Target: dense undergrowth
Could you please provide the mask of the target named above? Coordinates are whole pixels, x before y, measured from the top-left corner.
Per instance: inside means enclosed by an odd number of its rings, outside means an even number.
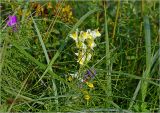
[[[0,111],[3,112],[25,112],[44,112],[48,111],[71,112],[97,112],[95,111],[104,112],[156,112],[160,111],[159,100],[160,91],[159,76],[159,59],[160,55],[159,40],[160,33],[159,24],[159,2],[155,0],[151,1],[141,0],[143,1],[98,1],[94,0],[88,1],[35,1],[30,2],[18,0],[17,1],[7,0],[2,0],[0,6],[1,20],[0,49],[1,55],[0,74]],[[77,30],[85,36],[93,36],[93,37],[82,40],[82,45],[77,45],[80,44],[79,38],[74,35]],[[16,16],[17,22],[13,26],[8,24],[9,19],[9,15]],[[81,53],[85,47],[86,52],[82,53]],[[93,41],[94,35],[98,36]],[[80,54],[86,54],[85,58]],[[85,61],[81,63],[81,57]],[[99,33],[97,35],[93,33]]]

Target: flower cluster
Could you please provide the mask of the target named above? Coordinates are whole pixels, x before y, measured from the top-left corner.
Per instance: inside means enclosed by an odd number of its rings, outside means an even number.
[[[53,13],[56,14],[57,14],[57,10],[61,8],[60,13],[57,15],[59,19],[60,19],[65,22],[72,23],[76,20],[75,19],[73,16],[72,7],[69,5],[64,5],[63,7],[61,3],[57,3],[54,9],[53,8]]]
[[[60,2],[59,2],[55,4],[53,2],[49,2],[45,5],[40,4],[42,3],[36,2],[32,2],[30,6],[31,6],[31,10],[34,12],[35,16],[38,16],[36,17],[40,16],[44,17],[55,16],[59,19],[64,22],[73,23],[75,19],[73,16],[72,9],[72,7],[71,6],[66,4],[64,5]]]
[[[70,34],[70,37],[75,41],[76,45],[76,46],[79,50],[78,53],[74,53],[78,56],[78,60],[77,63],[78,61],[80,65],[84,65],[86,63],[90,60],[92,55],[91,53],[96,45],[94,41],[95,39],[96,38],[101,36],[100,31],[99,33],[98,29],[96,29],[92,31],[89,29],[85,32],[84,31],[80,31],[80,34],[78,30],[76,30],[76,32],[72,34]]]

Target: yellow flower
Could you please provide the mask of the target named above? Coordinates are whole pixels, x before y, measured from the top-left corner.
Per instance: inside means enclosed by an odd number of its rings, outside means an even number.
[[[47,9],[51,9],[52,7],[52,3],[50,2],[48,2]]]
[[[100,37],[101,35],[99,31],[97,30],[99,29],[96,29],[94,30],[95,34],[96,37]]]
[[[90,96],[88,95],[84,95],[84,99],[88,101],[90,98]]]
[[[78,42],[78,29],[77,31],[71,34],[70,35],[71,38],[77,42]]]
[[[90,99],[90,95],[89,95],[88,91],[84,90],[82,90],[83,96],[84,94],[84,99],[88,101]]]
[[[87,56],[86,61],[88,62],[91,58],[92,54],[91,56],[91,53],[88,53]]]
[[[95,31],[91,31],[89,28],[86,32],[82,31],[81,31],[79,35],[78,33],[78,29],[75,33],[71,34],[70,33],[70,37],[75,40],[76,44],[76,46],[79,50],[79,53],[74,53],[78,56],[78,60],[77,63],[78,61],[80,65],[83,65],[86,61],[86,63],[91,59],[92,55],[91,53],[87,53],[86,55],[86,51],[90,50],[94,50],[93,49],[96,45],[94,41],[95,38],[101,36],[101,35],[98,30],[98,29],[93,30]],[[87,43],[87,47],[86,45]]]
[[[89,33],[90,35],[89,39],[93,39],[91,38],[95,39],[96,37],[100,37],[101,35],[99,31],[98,30],[98,29],[93,30],[95,31],[91,31],[89,28],[87,31],[88,35]]]
[[[60,17],[63,21],[71,23],[74,21],[72,10],[71,6],[70,5],[66,5],[62,8],[61,12],[61,16]]]
[[[88,33],[86,32],[82,32],[82,35],[86,40],[88,36]]]
[[[17,11],[20,16],[23,14],[21,9],[20,9]]]
[[[62,10],[62,12],[70,12],[71,10],[71,9],[70,5],[65,6]]]
[[[85,63],[86,59],[86,49],[81,49],[83,50],[79,51],[79,53],[74,53],[78,56],[78,60],[77,63],[78,61],[80,65],[83,65]]]
[[[93,51],[93,49],[96,45],[94,41],[94,39],[87,39],[87,41],[88,47],[90,47]]]
[[[71,19],[72,17],[72,12],[68,12],[70,13],[68,14]]]
[[[30,14],[32,12],[28,10],[26,13],[27,18]]]
[[[79,41],[76,43],[76,47],[82,49],[86,50],[87,48],[87,47],[83,42]]]
[[[36,9],[36,12],[40,12],[41,10],[41,5],[39,3]]]
[[[87,32],[81,31],[80,33],[79,40],[83,42],[88,38],[89,34]]]
[[[88,40],[89,39],[93,40],[94,39],[92,35],[89,34],[88,36]]]
[[[68,81],[72,81],[73,80],[72,76],[69,76],[68,79]]]
[[[86,82],[87,86],[91,88],[94,88],[94,85],[92,83]]]
[[[84,90],[82,90],[82,91],[84,95],[88,95],[88,91]]]
[[[77,63],[78,61],[80,65],[83,65],[85,61],[86,57],[85,55],[80,55],[79,54],[78,59]]]
[[[36,8],[36,14],[34,15],[39,16],[41,13],[41,5],[39,3]]]

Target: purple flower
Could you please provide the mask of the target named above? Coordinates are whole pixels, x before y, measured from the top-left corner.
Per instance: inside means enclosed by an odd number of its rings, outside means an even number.
[[[84,77],[83,78],[83,82],[86,82],[95,77],[96,73],[96,70],[92,68],[90,69],[88,69],[85,73]]]
[[[14,16],[10,15],[9,18],[8,22],[7,20],[7,25],[11,27],[12,27],[12,29],[14,32],[17,31],[17,25],[18,23],[17,18],[14,14]]]
[[[15,26],[17,23],[17,17],[15,16],[9,16],[9,20],[7,21],[7,25],[10,26]]]

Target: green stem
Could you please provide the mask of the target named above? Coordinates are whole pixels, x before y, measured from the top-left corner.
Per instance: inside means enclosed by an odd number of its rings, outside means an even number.
[[[116,19],[115,19],[113,32],[112,38],[112,42],[114,42],[115,33],[116,29],[117,23],[119,12],[120,0],[116,1],[118,2],[116,14]]]
[[[27,10],[29,3],[30,2],[26,2],[24,8],[22,18],[22,22],[24,22],[27,11]]]
[[[106,77],[106,82],[107,88],[106,86],[107,94],[107,100],[110,101],[113,99],[111,97],[112,95],[111,79],[111,73],[112,69],[111,64],[110,57],[109,42],[108,32],[107,17],[107,8],[105,3],[104,5],[105,19],[105,35],[106,49],[106,72],[107,70]],[[110,106],[109,104],[108,107]]]
[[[144,25],[145,39],[146,56],[146,70],[143,75],[143,78],[148,79],[150,76],[151,62],[151,57],[152,59],[151,52],[151,40],[150,27],[149,18],[148,16],[144,16],[143,20],[144,18]],[[146,107],[145,103],[144,105],[145,98],[147,94],[147,91],[148,83],[144,81],[142,81],[141,87],[142,101],[143,102],[141,107],[143,107],[140,109],[144,110]]]
[[[158,112],[160,113],[160,88],[159,86],[157,91],[159,92],[157,93],[159,96],[159,108]],[[160,26],[159,24],[159,29],[158,33],[159,39],[159,49],[160,47]],[[159,76],[158,74],[160,80],[160,57],[159,58],[158,56],[159,69]],[[160,50],[158,53],[159,55],[160,56]],[[159,18],[160,20],[160,16],[159,14]],[[160,82],[159,80],[159,84],[160,86]],[[159,3],[160,5],[160,0]],[[159,9],[160,11],[160,6]]]

